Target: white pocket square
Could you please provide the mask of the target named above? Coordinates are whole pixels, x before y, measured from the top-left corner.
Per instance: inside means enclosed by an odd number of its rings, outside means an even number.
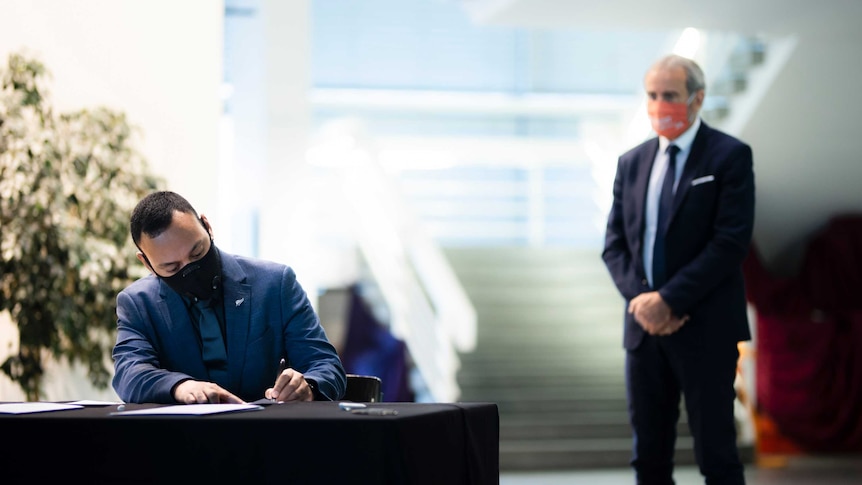
[[[712,175],[709,175],[701,177],[695,179],[691,181],[691,186],[695,186],[701,184],[714,181],[715,177]]]

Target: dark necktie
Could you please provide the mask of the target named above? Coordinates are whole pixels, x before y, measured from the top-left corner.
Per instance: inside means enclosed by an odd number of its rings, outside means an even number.
[[[667,228],[668,219],[672,208],[673,203],[675,175],[676,156],[680,149],[675,145],[669,145],[667,149],[668,157],[668,163],[660,194],[653,257],[653,288],[658,289],[665,283],[666,279],[665,235]]]
[[[223,387],[227,384],[227,360],[226,349],[218,318],[209,302],[198,300],[193,305],[198,322],[202,345],[202,358],[209,372],[210,379]]]

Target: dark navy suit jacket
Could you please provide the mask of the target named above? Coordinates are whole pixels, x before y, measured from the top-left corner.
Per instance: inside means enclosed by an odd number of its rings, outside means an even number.
[[[226,389],[248,402],[263,398],[265,389],[274,385],[280,358],[286,357],[293,368],[317,382],[321,397],[333,400],[339,399],[344,393],[346,386],[345,372],[336,351],[327,338],[317,316],[291,268],[280,264],[230,255],[220,250],[222,267],[229,382]],[[157,277],[150,275],[138,280],[118,294],[117,301],[118,332],[113,354],[115,365],[114,388],[124,402],[174,403],[171,388],[184,379],[210,380],[201,356],[201,344],[182,297]]]
[[[665,238],[668,280],[658,291],[677,316],[689,315],[690,319],[678,332],[668,337],[669,342],[692,349],[708,343],[750,340],[743,277],[741,267],[750,243],[754,219],[754,183],[751,148],[739,140],[701,123],[695,137],[675,194]],[[651,170],[659,145],[658,138],[653,138],[620,156],[613,191],[614,198],[607,225],[605,246],[602,256],[619,291],[627,302],[643,292],[652,291],[646,279],[642,255],[647,189]],[[646,333],[626,311],[624,337],[624,348],[636,349]]]

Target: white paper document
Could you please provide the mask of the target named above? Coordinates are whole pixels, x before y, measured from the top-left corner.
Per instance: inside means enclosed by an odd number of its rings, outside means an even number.
[[[114,412],[110,414],[114,415],[203,415],[241,411],[259,410],[264,408],[262,406],[251,404],[192,404],[188,405],[174,405],[142,409]]]
[[[103,406],[118,405],[123,403],[121,402],[108,401],[92,400],[80,400],[69,403],[70,404],[84,406]]]
[[[6,403],[0,404],[0,414],[23,414],[65,410],[78,409],[83,408],[83,406],[72,404],[45,402],[22,402],[20,403]]]

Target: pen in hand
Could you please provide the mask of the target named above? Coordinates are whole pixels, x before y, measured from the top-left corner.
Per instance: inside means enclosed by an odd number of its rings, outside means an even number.
[[[279,362],[278,372],[276,376],[276,382],[283,372],[287,367],[287,363],[285,359],[286,358],[281,358]],[[276,398],[271,398],[271,401],[276,402]]]
[[[281,358],[279,364],[278,372],[276,377],[276,381],[279,377],[287,367],[287,364],[285,358]]]

